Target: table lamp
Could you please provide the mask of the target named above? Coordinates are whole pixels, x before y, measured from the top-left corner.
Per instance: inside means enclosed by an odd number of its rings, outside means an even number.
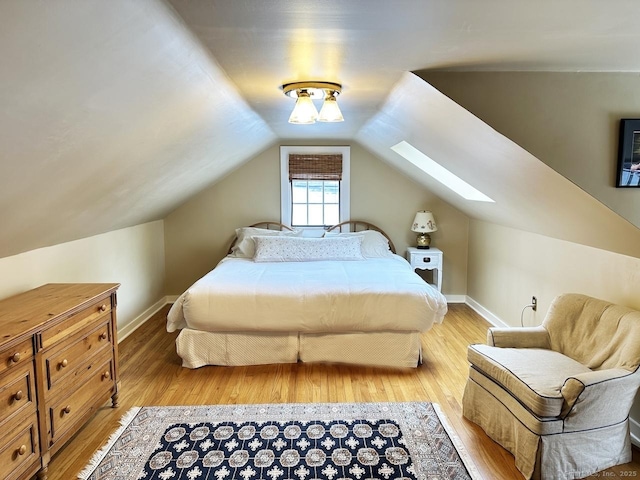
[[[417,248],[422,249],[429,249],[431,240],[429,233],[432,232],[437,231],[437,228],[433,214],[429,211],[420,211],[416,213],[411,230],[414,232],[418,233],[416,243]]]

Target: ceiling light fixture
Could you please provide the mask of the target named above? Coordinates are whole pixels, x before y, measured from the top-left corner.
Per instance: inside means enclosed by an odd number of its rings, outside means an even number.
[[[342,90],[342,86],[338,83],[314,81],[305,81],[286,84],[281,87],[285,95],[296,99],[296,103],[289,119],[289,123],[296,124],[313,124],[317,121],[324,122],[342,122],[344,119],[337,103],[337,98]],[[323,105],[319,114],[313,102],[314,99],[324,99]]]

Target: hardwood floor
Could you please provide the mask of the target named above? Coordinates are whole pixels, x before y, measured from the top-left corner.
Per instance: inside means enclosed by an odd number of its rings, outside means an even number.
[[[324,364],[295,364],[241,367],[207,367],[191,370],[182,367],[174,345],[176,334],[166,333],[165,326],[167,308],[157,314],[120,344],[120,406],[114,409],[105,404],[87,424],[52,460],[49,466],[49,480],[72,480],[117,427],[119,419],[133,406],[162,405],[309,402],[431,401],[439,404],[468,450],[483,478],[494,480],[523,478],[514,465],[513,457],[486,436],[482,430],[461,416],[461,399],[467,376],[466,348],[468,344],[484,342],[488,324],[467,306],[454,304],[450,308],[444,322],[423,335],[424,364],[416,369],[397,370]],[[606,478],[626,478],[640,476],[640,453],[634,448],[634,462],[610,469],[597,475]]]

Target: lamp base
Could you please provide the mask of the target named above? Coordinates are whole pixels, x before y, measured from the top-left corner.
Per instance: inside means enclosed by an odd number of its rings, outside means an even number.
[[[430,235],[427,233],[421,233],[417,235],[416,240],[416,245],[418,249],[429,249],[431,240]]]
[[[423,246],[417,245],[416,248],[421,249],[430,249],[430,246]]]

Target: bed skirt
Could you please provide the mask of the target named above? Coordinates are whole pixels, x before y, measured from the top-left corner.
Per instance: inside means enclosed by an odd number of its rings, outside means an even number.
[[[275,332],[266,333],[258,332],[208,332],[183,328],[176,340],[177,353],[182,358],[184,367],[197,368],[208,365],[234,366],[305,362],[325,362],[384,367],[416,367],[422,360],[420,332],[396,332],[392,331],[374,332],[319,333]]]

